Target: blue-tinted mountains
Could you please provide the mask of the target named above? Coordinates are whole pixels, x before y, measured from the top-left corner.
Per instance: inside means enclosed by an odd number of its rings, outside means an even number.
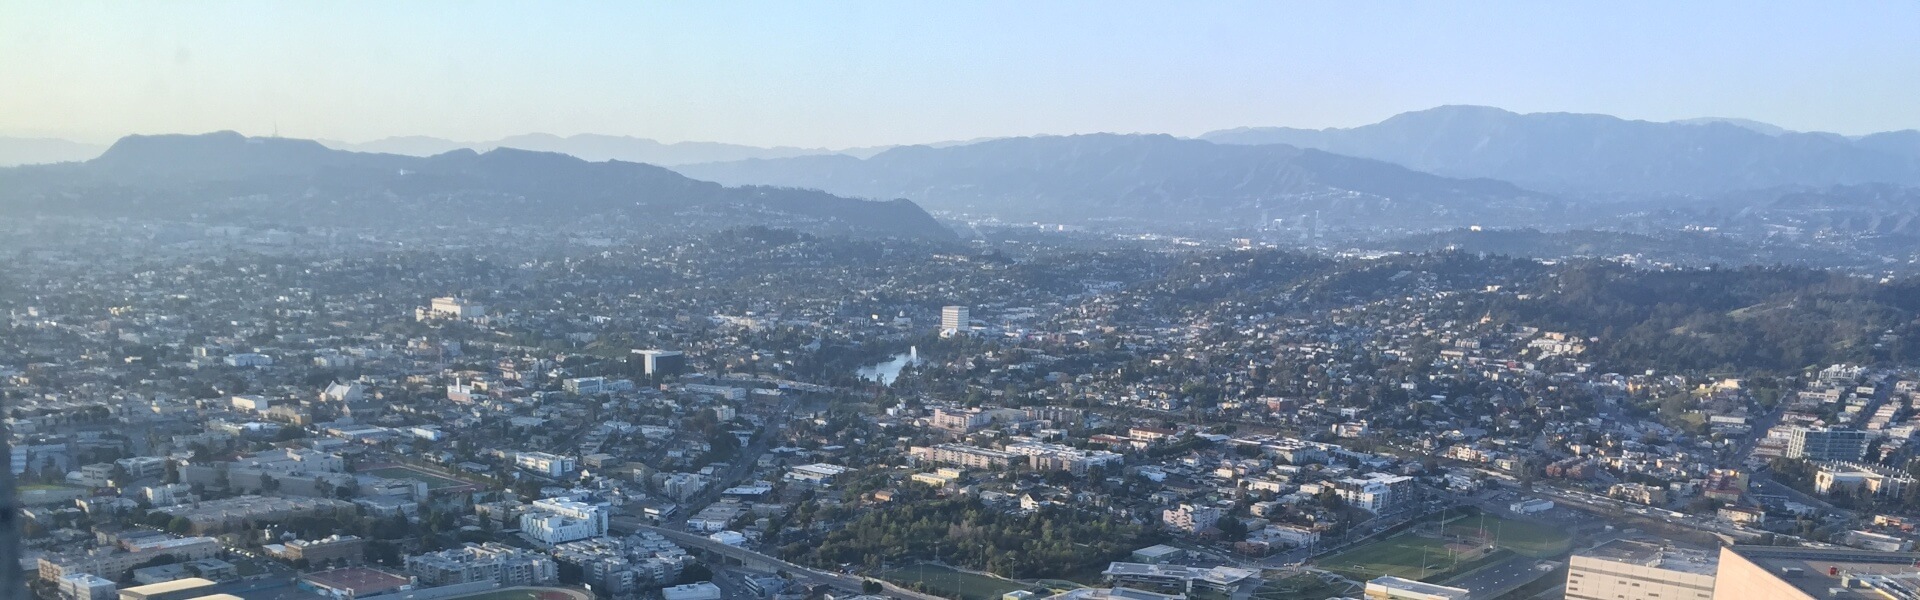
[[[462,149],[429,157],[340,151],[309,140],[245,137],[230,131],[203,135],[129,136],[87,162],[0,168],[0,213],[183,218],[295,225],[388,226],[568,226],[586,229],[715,229],[754,224],[783,225],[816,232],[951,239],[953,234],[909,200],[864,201],[814,191],[752,186],[732,187],[692,179],[658,166],[617,161],[591,162],[567,155],[501,148],[482,153]]]
[[[1378,123],[1346,129],[1245,128],[1208,132],[1202,139],[1225,144],[1251,145],[1280,144],[1384,161],[1443,176],[1494,178],[1532,189],[1579,195],[1636,194],[1708,195],[1781,186],[1819,186],[1879,183],[1920,186],[1920,131],[1906,130],[1851,138],[1834,134],[1794,132],[1755,122],[1726,119],[1700,119],[1668,123],[1629,120],[1605,115],[1558,113],[1519,114],[1496,108],[1472,106],[1446,106],[1401,114]]]
[[[675,168],[693,177],[726,183],[803,187],[857,197],[908,197],[930,208],[1006,218],[1075,221],[1131,220],[1163,223],[1245,225],[1318,213],[1319,218],[1385,226],[1469,224],[1494,215],[1516,223],[1549,216],[1561,209],[1557,199],[1500,181],[1438,176],[1379,161],[1281,145],[1229,145],[1162,135],[1089,135],[1007,138],[949,147],[908,146],[891,149],[865,159],[846,156],[814,156],[691,165]]]

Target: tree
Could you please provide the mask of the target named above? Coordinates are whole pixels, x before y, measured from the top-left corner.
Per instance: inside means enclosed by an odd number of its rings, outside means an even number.
[[[884,587],[881,582],[873,579],[867,579],[862,582],[862,593],[869,595],[879,595],[884,591]]]
[[[713,580],[713,573],[706,565],[699,563],[693,563],[684,568],[679,577],[675,580],[675,585],[683,585]]]

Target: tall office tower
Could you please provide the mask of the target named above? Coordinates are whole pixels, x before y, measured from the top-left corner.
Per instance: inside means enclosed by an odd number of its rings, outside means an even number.
[[[956,333],[968,331],[970,320],[969,307],[954,305],[942,307],[941,329],[942,333]]]

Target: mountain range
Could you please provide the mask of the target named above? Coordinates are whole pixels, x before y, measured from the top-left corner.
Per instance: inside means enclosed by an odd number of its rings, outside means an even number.
[[[871,201],[843,198],[816,191],[753,186],[731,187],[691,179],[658,166],[618,161],[593,162],[562,154],[502,148],[484,152],[462,149],[427,157],[335,150],[311,140],[245,137],[231,131],[200,135],[128,136],[89,161],[0,169],[0,213],[177,218],[276,225],[411,226],[539,226],[662,230],[711,229],[754,224],[776,224],[820,232],[954,239],[954,235],[909,200]]]
[[[890,149],[865,159],[836,155],[750,160],[682,166],[675,169],[692,177],[730,184],[757,184],[801,187],[860,197],[910,197],[930,208],[1021,219],[1089,221],[1131,220],[1163,223],[1253,226],[1275,218],[1293,219],[1305,215],[1381,223],[1468,223],[1495,214],[1514,219],[1553,214],[1560,205],[1554,198],[1495,180],[1441,177],[1384,162],[1283,145],[1241,146],[1156,135],[1091,134],[1002,139],[942,148],[913,146]]]
[[[1200,139],[1226,144],[1254,145],[1281,144],[1379,160],[1443,176],[1492,178],[1543,191],[1600,198],[1621,194],[1669,194],[1706,195],[1790,185],[1920,184],[1920,131],[1906,130],[1852,138],[1835,134],[1792,132],[1766,124],[1732,119],[1703,119],[1666,123],[1629,120],[1605,115],[1558,113],[1523,114],[1481,106],[1445,106],[1397,115],[1378,123],[1345,129],[1245,128],[1209,132]]]

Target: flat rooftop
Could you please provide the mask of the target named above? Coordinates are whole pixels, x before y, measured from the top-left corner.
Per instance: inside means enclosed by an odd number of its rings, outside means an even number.
[[[1450,587],[1391,576],[1383,576],[1367,582],[1369,587],[1377,585],[1386,588],[1439,597],[1452,598],[1466,598],[1470,592],[1466,589]]]
[[[1713,576],[1717,573],[1718,556],[1705,549],[1683,547],[1664,544],[1630,540],[1615,540],[1586,551],[1578,552],[1579,556],[1597,558],[1641,566],[1700,575]]]
[[[1727,550],[1747,559],[1812,597],[1845,600],[1884,600],[1889,597],[1904,597],[1899,593],[1889,594],[1883,591],[1905,590],[1910,595],[1920,586],[1920,552],[1879,552],[1849,549],[1828,549],[1758,546],[1733,546]],[[1851,579],[1859,583],[1851,587],[1845,585],[1843,579]]]

